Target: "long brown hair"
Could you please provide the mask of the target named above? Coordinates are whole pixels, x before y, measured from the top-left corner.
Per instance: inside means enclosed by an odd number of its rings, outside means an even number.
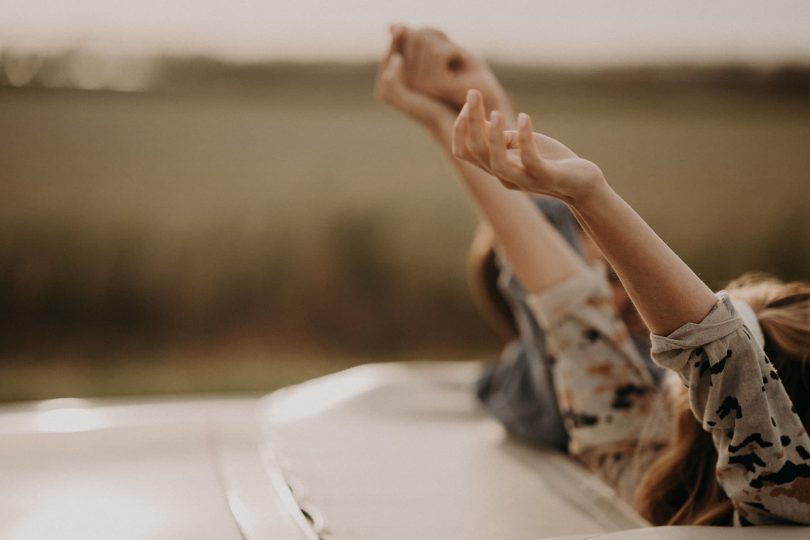
[[[710,434],[702,429],[690,409],[686,392],[682,392],[674,401],[674,433],[669,445],[651,465],[636,492],[635,504],[642,516],[655,525],[727,525],[731,523],[733,507],[717,481],[715,474],[717,454]],[[804,425],[810,426],[810,369],[806,366],[810,360],[810,282],[784,283],[775,278],[760,274],[748,274],[731,282],[726,289],[732,298],[746,301],[756,314],[765,336],[765,351],[775,368]]]

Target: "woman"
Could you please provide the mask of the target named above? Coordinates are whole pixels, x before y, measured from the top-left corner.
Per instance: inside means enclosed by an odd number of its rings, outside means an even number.
[[[493,183],[491,176],[451,156],[452,123],[466,98],[466,89],[472,87],[479,89],[486,107],[511,110],[509,99],[497,79],[482,61],[449,40],[445,34],[433,29],[414,30],[399,25],[392,27],[389,50],[381,62],[376,91],[377,97],[422,125],[440,146],[457,171],[463,185],[476,203],[484,222],[473,244],[472,282],[478,301],[508,341],[499,361],[485,371],[478,383],[478,395],[485,407],[504,424],[510,433],[525,441],[565,450],[568,442],[553,387],[544,334],[527,303],[526,284],[514,274],[513,264],[522,265],[535,242],[537,229],[547,231],[551,237],[549,250],[562,250],[595,264],[602,260],[599,250],[581,230],[568,208],[557,200],[546,197],[533,197],[508,191]],[[648,334],[620,285],[614,280],[614,304],[628,324],[637,350],[656,377],[661,373],[650,362]]]
[[[566,419],[571,451],[634,503],[652,523],[727,524],[810,523],[810,440],[804,427],[810,422],[809,377],[804,365],[810,356],[810,283],[783,283],[775,279],[743,278],[729,285],[728,292],[713,293],[608,184],[600,168],[551,138],[533,131],[529,116],[520,114],[517,131],[506,131],[503,112],[492,111],[487,122],[481,94],[472,89],[453,127],[453,155],[500,181],[492,185],[555,197],[567,203],[613,267],[651,333],[653,359],[683,383],[668,389],[676,428],[668,434],[655,419],[662,411],[658,392],[653,388],[620,320],[605,324],[611,296],[603,278],[575,257],[549,257],[543,230],[538,229],[533,250],[514,269],[528,283],[533,311],[546,332],[555,361],[553,372],[559,405]]]

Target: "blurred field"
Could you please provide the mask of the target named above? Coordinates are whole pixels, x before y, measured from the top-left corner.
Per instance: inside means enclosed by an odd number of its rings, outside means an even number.
[[[0,88],[0,382],[0,399],[152,392],[262,391],[361,361],[409,357],[465,358],[492,355],[499,345],[474,310],[467,293],[464,258],[476,221],[475,213],[438,150],[419,128],[371,100],[372,68],[235,68],[210,80],[193,81],[193,63],[183,85],[166,84],[146,93]],[[743,84],[721,77],[722,84],[697,84],[651,77],[543,78],[539,73],[503,69],[504,78],[520,108],[536,116],[536,126],[601,165],[611,181],[713,287],[748,269],[771,271],[788,278],[810,277],[810,91],[791,87]]]

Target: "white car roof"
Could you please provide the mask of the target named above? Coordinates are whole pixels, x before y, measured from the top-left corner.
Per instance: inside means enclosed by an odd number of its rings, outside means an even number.
[[[130,540],[156,539],[234,540],[261,538],[304,540],[312,537],[299,523],[300,512],[292,512],[270,481],[271,475],[260,458],[255,417],[256,397],[238,399],[51,400],[34,404],[3,407],[0,413],[0,476],[4,485],[0,493],[0,536],[3,540],[76,539]]]
[[[375,539],[475,538],[480,539],[531,538],[588,533],[602,533],[644,526],[646,522],[613,495],[610,489],[562,453],[531,448],[507,438],[500,425],[483,414],[470,388],[481,366],[471,363],[413,363],[363,366],[275,393],[263,401],[261,413],[265,419],[266,439],[275,447],[284,471],[292,480],[299,503],[316,517],[320,531],[330,538]]]
[[[480,366],[469,363],[406,363],[363,366],[275,392],[257,403],[256,398],[175,400],[58,400],[0,408],[0,538],[14,540],[49,538],[72,539],[271,539],[294,540],[339,539],[521,539],[554,537],[621,539],[765,539],[775,533],[767,528],[638,528],[646,524],[603,484],[564,455],[528,447],[507,438],[499,425],[480,410],[469,388]],[[785,540],[810,537],[808,528],[780,527],[777,534]]]
[[[651,527],[629,506],[619,501],[612,490],[564,454],[527,446],[508,438],[499,424],[484,414],[471,390],[481,366],[475,363],[410,363],[366,365],[276,392],[262,400],[260,412],[269,464],[282,470],[300,506],[309,514],[321,538],[362,540],[449,539],[535,539],[555,537],[622,540],[701,538],[707,540],[765,539],[776,535],[786,540],[810,537],[810,528],[776,527],[723,528],[719,527]]]

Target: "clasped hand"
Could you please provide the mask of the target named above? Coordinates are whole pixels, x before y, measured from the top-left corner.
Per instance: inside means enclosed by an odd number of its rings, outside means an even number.
[[[448,146],[453,123],[466,98],[467,90],[473,88],[480,92],[487,107],[491,109],[509,110],[510,106],[504,90],[487,65],[473,54],[450,40],[444,33],[430,28],[412,29],[402,25],[392,25],[388,50],[381,61],[374,92],[378,99],[412,118],[440,137]]]

